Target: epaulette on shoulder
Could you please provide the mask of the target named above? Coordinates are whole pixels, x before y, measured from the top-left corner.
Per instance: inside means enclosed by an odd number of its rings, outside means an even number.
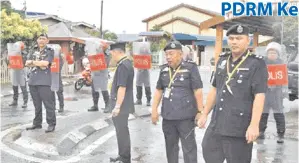
[[[231,54],[230,52],[224,52],[219,55],[221,57],[225,57]]]
[[[168,66],[168,64],[162,64],[164,65],[160,65],[159,68],[162,69]]]
[[[188,60],[186,61],[187,63],[196,64],[195,62],[191,60]]]
[[[259,59],[264,59],[264,56],[260,55],[252,54],[249,56]]]
[[[47,46],[47,48],[46,46],[47,50],[49,50],[53,51],[55,50],[51,47]]]

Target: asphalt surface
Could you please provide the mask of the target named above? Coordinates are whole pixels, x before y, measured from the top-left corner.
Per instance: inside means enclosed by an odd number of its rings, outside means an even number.
[[[114,128],[109,119],[110,114],[105,114],[101,112],[87,112],[87,109],[92,105],[91,92],[90,88],[86,87],[79,91],[74,91],[74,85],[65,86],[65,112],[61,114],[57,112],[57,127],[54,133],[47,134],[43,133],[47,126],[45,122],[45,110],[44,113],[44,120],[43,129],[32,131],[24,131],[25,126],[31,125],[34,114],[34,108],[31,100],[26,110],[19,107],[8,107],[9,101],[10,103],[13,97],[5,97],[1,98],[1,160],[5,163],[58,162],[65,163],[70,162],[85,163],[104,163],[109,162],[109,157],[117,155],[117,145]],[[255,143],[253,153],[253,163],[293,163],[298,162],[298,100],[286,103],[286,112],[287,130],[285,144],[276,144],[276,131],[274,118],[270,115],[265,141]],[[134,118],[130,120],[129,125],[132,148],[132,159],[134,163],[166,163],[166,159],[164,137],[162,132],[161,121],[156,125],[152,125],[149,117],[140,117],[136,114]],[[209,89],[210,72],[207,70],[200,70],[204,86],[204,99],[205,99]],[[198,150],[198,158],[199,162],[204,162],[202,157],[201,146],[201,142],[205,129],[196,129],[196,134]],[[159,70],[152,70],[151,77],[152,91],[154,92]],[[150,110],[150,107],[142,106],[136,106],[136,112]],[[99,107],[104,107],[103,99],[100,96]],[[180,150],[180,162],[183,162],[182,152]],[[18,104],[22,104],[22,96],[20,95]],[[96,121],[98,125],[90,125]],[[67,139],[71,137],[72,143]],[[144,103],[145,105],[145,98],[143,98]],[[56,105],[58,106],[58,100]]]

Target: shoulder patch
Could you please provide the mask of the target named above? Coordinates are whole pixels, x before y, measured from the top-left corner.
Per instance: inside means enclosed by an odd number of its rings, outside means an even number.
[[[162,69],[168,66],[167,64],[162,64],[164,65],[160,65],[159,68]]]
[[[197,64],[195,62],[191,60],[190,60],[185,61],[192,64]]]
[[[264,56],[260,55],[252,54],[249,56],[259,59],[264,59]]]
[[[231,54],[230,52],[224,52],[219,55],[221,57],[225,57]]]

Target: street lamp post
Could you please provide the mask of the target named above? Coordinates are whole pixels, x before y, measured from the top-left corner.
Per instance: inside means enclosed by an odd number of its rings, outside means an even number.
[[[100,22],[101,21],[100,29],[100,33],[102,40],[103,38],[103,28],[102,30],[103,26],[102,23],[103,25],[103,0],[101,0],[101,18]]]

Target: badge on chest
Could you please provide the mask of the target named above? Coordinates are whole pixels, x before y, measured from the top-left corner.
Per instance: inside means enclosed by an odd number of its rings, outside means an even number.
[[[164,94],[164,98],[169,98],[170,96],[171,89],[170,88],[166,88]]]

